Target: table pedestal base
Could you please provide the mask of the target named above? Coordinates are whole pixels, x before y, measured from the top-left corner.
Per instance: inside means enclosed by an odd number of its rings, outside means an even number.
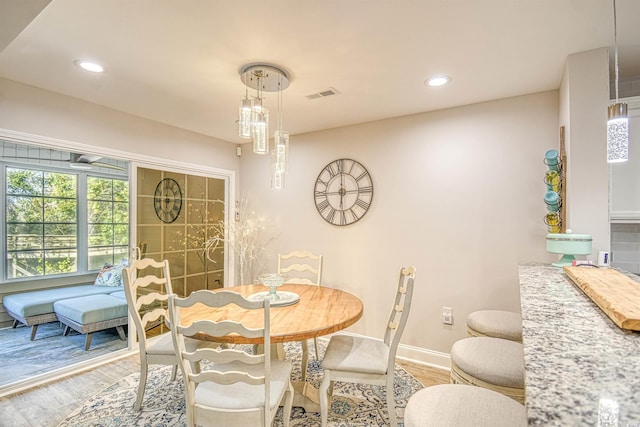
[[[305,381],[293,381],[294,391],[293,406],[301,407],[305,409],[306,412],[320,412],[319,399],[319,390],[309,382]],[[273,359],[284,360],[286,355],[282,343],[277,343],[272,345],[271,346],[271,356]],[[264,346],[259,344],[253,347],[256,354],[264,352]],[[308,351],[308,347],[304,349],[305,345],[303,343],[303,350]]]
[[[311,384],[307,382],[303,382],[293,381],[294,390],[293,407],[300,407],[304,408],[306,412],[320,412],[319,397],[319,390]]]

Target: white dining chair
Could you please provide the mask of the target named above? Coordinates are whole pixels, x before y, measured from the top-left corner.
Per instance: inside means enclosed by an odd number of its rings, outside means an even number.
[[[291,362],[270,357],[270,300],[250,301],[239,294],[231,291],[213,292],[200,289],[183,299],[172,294],[169,301],[169,308],[173,339],[185,382],[187,426],[268,426],[272,424],[279,406],[283,405],[283,422],[285,427],[289,426],[294,392],[291,380]],[[179,309],[201,303],[208,307],[238,306],[247,309],[263,309],[264,321],[262,328],[249,328],[238,322],[227,320],[217,322],[205,319],[197,319],[187,325],[181,323]],[[264,352],[260,354],[250,354],[236,348],[200,349],[187,351],[184,340],[197,334],[205,334],[219,337],[234,334],[249,338],[261,338],[264,344]],[[192,368],[194,363],[200,363],[200,372],[194,372]]]
[[[389,422],[392,427],[397,427],[397,421],[395,411],[394,376],[395,359],[399,342],[406,324],[410,310],[413,292],[415,275],[415,266],[401,268],[394,304],[390,313],[383,341],[367,337],[340,335],[335,335],[331,337],[322,362],[324,376],[319,391],[322,427],[326,427],[328,419],[328,409],[330,405],[330,398],[333,393],[333,382],[338,381],[386,386],[386,397]]]
[[[134,406],[135,410],[140,410],[145,390],[148,373],[148,364],[173,365],[171,380],[175,380],[178,363],[171,335],[167,333],[151,338],[147,338],[147,330],[164,323],[168,317],[167,308],[168,297],[172,292],[168,260],[159,261],[149,258],[143,258],[132,262],[130,266],[124,269],[122,274],[124,289],[130,315],[133,320],[138,340],[141,371],[136,400]],[[218,344],[191,340],[189,346],[194,348],[201,346],[212,347]]]
[[[286,276],[285,283],[313,285],[322,286],[323,256],[314,254],[308,251],[293,251],[286,254],[278,254],[278,274]],[[309,356],[309,351],[308,340],[301,341],[302,349],[302,359],[301,363],[302,369],[302,382],[306,381],[306,375]],[[314,339],[314,347],[316,359],[320,361],[319,345],[316,337]]]
[[[297,284],[322,285],[323,256],[314,254],[308,251],[293,251],[286,254],[278,254],[278,273],[286,276],[286,282]]]

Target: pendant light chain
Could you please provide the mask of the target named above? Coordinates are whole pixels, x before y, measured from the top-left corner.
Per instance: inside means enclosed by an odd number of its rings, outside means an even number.
[[[279,119],[278,128],[281,132],[283,128],[282,117],[282,100],[281,77],[279,77],[278,82],[278,116],[279,114],[278,121]]]

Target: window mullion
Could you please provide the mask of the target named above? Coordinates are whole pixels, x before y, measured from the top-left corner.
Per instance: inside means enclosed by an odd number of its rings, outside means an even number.
[[[77,207],[78,235],[78,273],[84,273],[88,272],[88,208],[87,185],[87,174],[81,172],[78,176]]]

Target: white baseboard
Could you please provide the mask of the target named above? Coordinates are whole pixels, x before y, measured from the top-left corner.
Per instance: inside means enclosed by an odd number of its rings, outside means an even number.
[[[444,353],[428,349],[400,344],[397,354],[397,358],[441,369],[450,370],[450,356],[448,353]]]

